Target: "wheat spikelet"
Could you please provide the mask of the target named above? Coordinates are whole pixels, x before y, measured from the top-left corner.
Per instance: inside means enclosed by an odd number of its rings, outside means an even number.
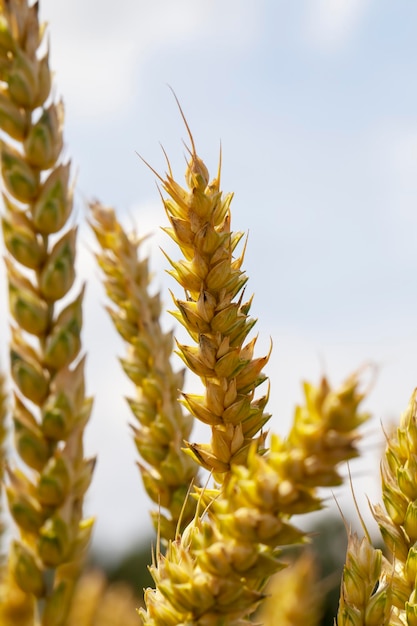
[[[284,440],[275,437],[274,448],[282,461],[277,461],[281,466],[277,470],[282,478],[288,483],[288,489],[290,494],[290,484],[296,485],[306,493],[318,487],[333,487],[341,484],[343,480],[339,472],[340,464],[358,456],[357,444],[360,439],[359,427],[370,418],[370,414],[361,410],[360,406],[366,395],[360,390],[361,382],[360,371],[349,376],[338,388],[332,389],[327,379],[323,377],[319,385],[315,386],[309,383],[304,384],[305,404],[296,408],[289,436]]]
[[[83,458],[83,432],[91,410],[92,401],[84,396],[84,360],[80,360],[83,288],[75,298],[69,294],[75,278],[74,267],[76,229],[67,225],[72,209],[72,190],[69,184],[70,164],[61,162],[63,106],[50,98],[51,75],[48,62],[48,51],[40,57],[44,27],[38,22],[38,4],[31,5],[25,0],[3,0],[0,5],[0,128],[14,141],[4,140],[1,145],[1,169],[4,189],[3,196],[5,210],[2,220],[4,240],[7,251],[6,267],[8,276],[10,311],[13,319],[11,345],[11,372],[15,384],[13,414],[15,442],[18,454],[29,469],[8,468],[7,494],[11,513],[20,531],[20,537],[12,543],[9,565],[17,583],[31,597],[37,597],[41,626],[57,626],[63,623],[74,584],[80,570],[92,528],[92,520],[82,520],[83,497],[91,479],[94,462]]]
[[[34,596],[26,593],[19,587],[12,572],[6,569],[2,573],[0,581],[0,624],[3,626],[33,626],[38,623],[35,620],[35,601]]]
[[[344,568],[339,606],[337,618],[337,626],[393,626],[397,623],[391,613],[391,585],[387,576],[388,568],[381,551],[373,548],[368,537],[364,536],[360,541],[357,535],[349,532],[346,562]]]
[[[0,624],[3,626],[33,626],[34,614],[34,601],[18,587],[7,563],[7,558],[4,552],[5,545],[2,545],[2,553],[0,556]],[[3,502],[4,470],[6,463],[6,456],[5,441],[7,433],[6,419],[9,412],[9,401],[5,374],[0,371],[0,493],[0,515],[3,513]],[[0,517],[0,535],[3,535],[6,528],[2,518]]]
[[[95,202],[90,204],[91,225],[101,248],[96,257],[104,276],[103,280],[107,294],[112,303],[108,310],[116,328],[128,346],[128,355],[122,361],[123,370],[136,386],[136,398],[127,400],[138,424],[133,426],[134,439],[137,449],[146,463],[139,464],[145,488],[154,502],[169,512],[169,517],[160,513],[153,513],[155,524],[163,538],[174,538],[180,516],[184,526],[192,519],[195,507],[191,498],[185,498],[191,483],[197,484],[197,466],[181,449],[191,434],[192,416],[184,414],[178,401],[178,390],[183,384],[184,372],[174,372],[170,362],[173,341],[172,333],[163,333],[160,322],[161,305],[159,295],[150,295],[149,288],[151,280],[147,258],[139,259],[141,240],[133,234],[128,235],[116,218],[114,210]]]

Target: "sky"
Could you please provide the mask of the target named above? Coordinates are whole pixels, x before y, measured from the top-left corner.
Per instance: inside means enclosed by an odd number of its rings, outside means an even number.
[[[138,152],[159,171],[166,169],[160,144],[166,149],[178,181],[183,179],[186,132],[168,84],[175,90],[193,133],[199,153],[214,177],[221,143],[223,156],[222,183],[224,192],[233,191],[232,228],[250,233],[244,266],[249,278],[247,292],[255,293],[252,314],[257,317],[258,355],[264,354],[273,340],[272,356],[266,371],[271,381],[271,431],[287,433],[295,404],[302,400],[302,380],[318,381],[324,372],[335,386],[364,363],[375,363],[378,373],[365,407],[374,414],[363,441],[364,460],[352,465],[354,487],[361,509],[368,509],[366,497],[378,502],[378,456],[384,443],[381,426],[399,418],[417,382],[417,175],[417,42],[415,36],[417,3],[366,0],[124,0],[40,0],[41,14],[48,23],[52,66],[55,72],[55,94],[66,103],[65,150],[77,179],[76,218],[81,224],[78,254],[79,278],[88,281],[83,340],[87,356],[87,389],[97,400],[87,434],[86,452],[100,458],[86,504],[87,513],[97,517],[94,541],[97,549],[121,554],[135,541],[152,536],[147,502],[135,464],[137,458],[128,426],[131,419],[123,397],[134,392],[121,373],[118,359],[125,351],[104,310],[105,298],[91,252],[95,245],[86,225],[86,201],[95,197],[115,207],[126,227],[153,234],[146,248],[163,301],[170,306],[169,288],[179,292],[166,272],[167,264],[159,246],[175,256],[175,249],[158,227],[167,223],[153,175],[137,156]],[[337,495],[343,511],[352,511],[352,495],[346,489]],[[195,441],[210,437],[201,427],[196,430]],[[174,326],[173,318],[165,316],[166,329]],[[198,383],[188,379],[188,389]]]

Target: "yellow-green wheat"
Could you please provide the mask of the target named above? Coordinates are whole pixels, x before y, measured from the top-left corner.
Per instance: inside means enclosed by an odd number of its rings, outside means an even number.
[[[92,520],[83,520],[83,498],[92,476],[94,461],[85,459],[83,453],[83,434],[91,409],[92,401],[84,396],[84,359],[80,360],[83,288],[73,295],[76,228],[68,224],[72,209],[72,189],[69,182],[70,164],[64,162],[61,155],[63,144],[63,105],[50,97],[51,79],[47,51],[40,57],[44,28],[38,21],[38,5],[22,0],[3,0],[0,5],[0,127],[5,138],[1,144],[1,169],[5,210],[2,220],[4,240],[7,251],[6,265],[12,321],[10,350],[11,372],[14,382],[12,415],[16,450],[27,468],[8,467],[7,493],[10,510],[19,530],[19,537],[13,540],[9,557],[10,577],[29,598],[38,600],[33,619],[43,626],[58,626],[64,623],[74,585],[81,568],[92,528]]]
[[[253,342],[242,344],[253,323],[247,319],[247,307],[232,301],[246,281],[240,270],[242,259],[233,260],[234,242],[238,240],[230,231],[229,195],[225,200],[219,190],[219,176],[210,184],[206,167],[197,155],[193,144],[186,175],[189,191],[183,190],[169,173],[161,184],[171,197],[164,202],[172,227],[169,231],[182,250],[185,260],[172,263],[174,275],[186,291],[186,301],[176,301],[179,309],[178,317],[198,345],[193,347],[179,345],[179,351],[187,365],[200,376],[207,390],[201,397],[184,394],[184,401],[193,414],[212,426],[211,444],[189,444],[190,453],[199,463],[215,472],[217,483],[214,489],[199,489],[200,505],[206,507],[205,513],[195,518],[180,536],[169,543],[165,554],[156,554],[151,569],[156,588],[145,591],[146,608],[140,612],[146,626],[183,624],[199,626],[240,626],[251,623],[251,616],[264,597],[264,589],[271,575],[284,566],[279,557],[282,546],[305,541],[307,535],[292,525],[291,516],[321,508],[322,502],[317,487],[341,484],[341,479],[336,466],[356,455],[357,428],[369,417],[358,409],[364,396],[359,390],[359,378],[355,374],[337,390],[332,390],[324,378],[318,388],[305,385],[306,405],[296,410],[293,427],[287,440],[273,435],[270,450],[263,449],[264,435],[256,436],[268,417],[264,412],[267,397],[254,400],[254,390],[264,379],[261,369],[268,358],[253,359]],[[218,314],[225,325],[216,322]]]

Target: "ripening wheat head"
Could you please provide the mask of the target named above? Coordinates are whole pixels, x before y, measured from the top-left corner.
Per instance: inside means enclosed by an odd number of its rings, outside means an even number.
[[[356,455],[357,428],[369,417],[359,409],[363,396],[359,389],[359,377],[354,375],[335,391],[324,379],[318,388],[306,384],[306,406],[297,409],[291,434],[285,441],[273,436],[270,450],[264,450],[265,435],[261,430],[269,417],[264,411],[268,395],[256,400],[254,389],[266,379],[262,371],[269,357],[253,358],[254,341],[244,342],[254,323],[248,316],[250,302],[244,304],[241,292],[247,279],[241,269],[243,254],[235,259],[234,252],[241,236],[230,231],[230,195],[224,197],[220,191],[219,173],[211,183],[206,167],[196,153],[191,135],[192,148],[186,172],[187,189],[183,189],[174,179],[170,167],[166,178],[158,177],[169,196],[164,203],[171,226],[165,229],[179,246],[183,256],[179,262],[171,260],[172,274],[185,290],[185,300],[174,299],[178,309],[174,314],[189,332],[195,345],[176,344],[187,367],[201,378],[206,391],[201,395],[182,393],[183,402],[195,417],[212,426],[211,444],[187,444],[190,456],[215,474],[215,488],[197,489],[200,506],[193,521],[169,544],[165,554],[156,554],[150,570],[156,587],[145,591],[146,608],[140,611],[145,626],[185,624],[192,626],[241,626],[252,623],[250,617],[264,597],[265,586],[271,576],[284,566],[279,557],[282,546],[306,541],[306,535],[292,524],[291,515],[309,512],[323,506],[316,487],[341,484],[337,466]]]
[[[397,623],[392,615],[392,589],[387,574],[387,564],[380,550],[373,547],[368,536],[364,536],[360,541],[357,535],[349,532],[346,560],[344,567],[337,621],[337,626],[393,626]]]
[[[174,298],[177,309],[173,313],[186,329],[193,341],[193,345],[177,344],[178,352],[188,368],[200,377],[205,389],[202,395],[182,393],[182,401],[191,414],[211,427],[211,444],[187,444],[189,454],[198,464],[215,473],[218,478],[229,471],[232,464],[244,462],[251,442],[255,438],[261,446],[265,435],[260,431],[270,417],[264,410],[268,395],[255,399],[255,389],[266,379],[262,371],[269,357],[254,358],[255,339],[245,342],[256,321],[248,316],[252,300],[243,301],[243,288],[247,280],[242,268],[244,251],[237,257],[234,253],[244,233],[232,232],[230,206],[232,194],[223,195],[220,189],[220,166],[216,177],[210,183],[208,170],[196,152],[193,139],[190,132],[191,150],[185,177],[186,188],[181,187],[174,179],[170,168],[165,178],[157,175],[168,198],[163,200],[170,226],[164,229],[178,245],[183,258],[177,261],[169,259],[172,267],[171,274],[184,289],[184,299]]]
[[[123,370],[136,387],[136,397],[127,400],[137,423],[132,426],[135,443],[142,460],[139,464],[145,488],[153,501],[161,508],[151,514],[162,538],[174,538],[180,518],[183,526],[192,520],[195,510],[194,500],[186,497],[191,483],[197,484],[198,465],[181,450],[191,433],[192,417],[183,412],[178,400],[178,390],[183,386],[184,372],[174,372],[171,363],[173,341],[172,332],[164,332],[161,326],[160,317],[162,307],[159,294],[150,294],[150,276],[148,258],[140,258],[140,248],[142,241],[133,233],[127,234],[118,220],[113,209],[104,206],[94,201],[90,206],[91,225],[101,249],[95,256],[103,276],[103,282],[111,305],[107,308],[116,328],[128,346],[127,356],[121,360]]]
[[[126,584],[120,583],[108,584],[102,572],[94,570],[83,574],[77,583],[71,607],[64,626],[141,626],[136,610],[136,602],[132,590]]]
[[[416,479],[417,461],[417,391],[414,391],[407,407],[401,418],[399,428],[386,435],[387,441],[386,449],[381,464],[382,496],[386,511],[379,505],[373,507],[373,512],[392,562],[386,569],[386,576],[390,583],[392,594],[392,623],[415,625],[417,621],[417,595],[416,586],[417,564],[417,483]]]

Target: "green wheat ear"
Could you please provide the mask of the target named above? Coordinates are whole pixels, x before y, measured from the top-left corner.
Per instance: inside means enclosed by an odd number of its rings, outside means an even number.
[[[3,0],[0,4],[0,126],[6,139],[1,143],[1,170],[3,185],[4,214],[2,218],[3,235],[7,253],[6,264],[12,325],[10,355],[14,399],[12,411],[14,426],[14,444],[23,464],[8,468],[6,489],[10,510],[20,534],[12,543],[8,565],[13,582],[24,591],[32,605],[36,599],[36,618],[42,626],[59,626],[64,623],[73,588],[82,566],[92,530],[92,520],[83,520],[83,499],[92,477],[95,460],[85,460],[83,453],[83,435],[93,402],[84,395],[84,358],[80,359],[83,289],[73,296],[76,229],[69,224],[72,208],[72,188],[69,182],[71,165],[62,161],[63,133],[63,105],[50,97],[51,79],[47,52],[39,57],[45,27],[38,22],[38,3],[31,5],[25,0]]]
[[[371,626],[386,626],[396,624],[392,615],[392,588],[387,574],[388,568],[381,550],[373,548],[367,535],[360,540],[356,534],[349,532],[347,552],[342,581],[337,621],[337,626],[361,626],[365,624]]]
[[[417,623],[416,579],[417,569],[417,551],[416,547],[417,535],[416,511],[417,491],[416,471],[417,467],[417,391],[413,392],[407,408],[401,417],[399,426],[396,430],[386,435],[387,445],[381,464],[382,496],[385,508],[378,505],[373,507],[374,516],[378,524],[391,561],[385,568],[384,573],[391,587],[392,601],[391,624],[408,624],[412,625]]]
[[[386,549],[387,558],[372,547],[368,535],[361,541],[355,536],[350,536],[347,557],[341,591],[340,604],[337,622],[338,626],[346,624],[354,626],[361,624],[400,626],[405,624],[412,625],[417,624],[416,576],[417,572],[417,517],[416,513],[417,489],[416,477],[417,461],[417,391],[413,392],[407,408],[401,417],[399,427],[386,435],[386,449],[381,462],[382,497],[385,509],[380,505],[373,506],[372,511],[380,530]]]
[[[144,485],[153,502],[159,505],[160,511],[151,513],[162,538],[169,539],[174,537],[181,519],[182,527],[194,517],[195,507],[194,501],[186,497],[191,483],[198,484],[197,473],[198,467],[183,451],[184,442],[191,434],[192,420],[190,414],[184,414],[178,401],[178,389],[182,387],[184,380],[184,371],[174,372],[171,363],[173,340],[172,333],[163,331],[160,323],[161,305],[159,294],[151,294],[149,290],[151,281],[147,258],[140,259],[141,240],[133,233],[127,234],[117,219],[114,210],[94,201],[90,206],[90,222],[100,247],[96,259],[102,272],[105,289],[111,304],[107,309],[117,330],[127,345],[127,356],[121,359],[123,370],[136,387],[136,397],[127,399],[136,423],[132,427],[135,444],[142,459],[139,465]]]

